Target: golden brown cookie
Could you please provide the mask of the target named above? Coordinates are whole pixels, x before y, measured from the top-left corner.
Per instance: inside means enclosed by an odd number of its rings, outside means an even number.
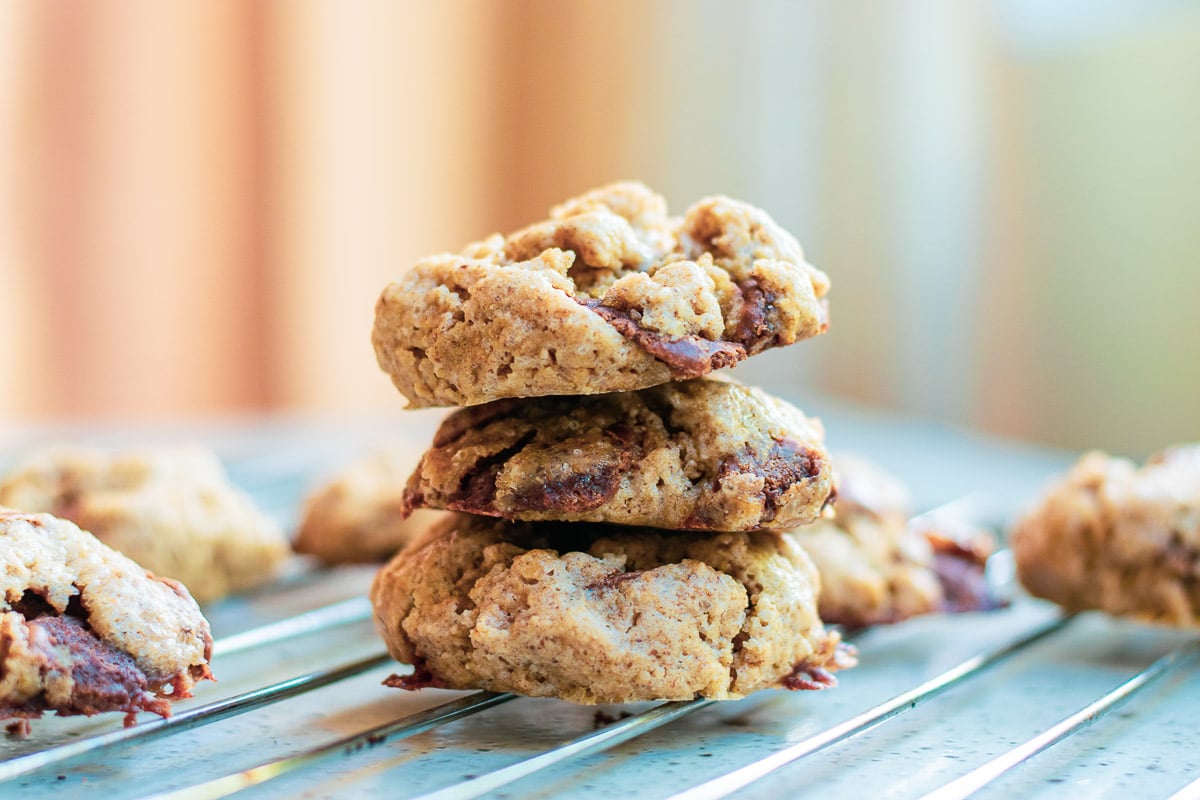
[[[32,719],[52,710],[63,716],[118,711],[126,713],[128,725],[139,710],[168,716],[170,700],[188,697],[195,681],[211,678],[208,666],[213,644],[208,625],[188,591],[174,581],[158,578],[71,523],[46,514],[27,514],[0,508],[0,672],[0,719]]]
[[[809,554],[821,574],[820,615],[825,622],[854,627],[897,622],[914,616],[941,611],[963,611],[995,608],[999,601],[992,597],[984,580],[984,565],[992,549],[990,539],[981,531],[966,531],[960,524],[952,532],[944,522],[938,527],[909,523],[910,504],[906,488],[897,479],[864,460],[842,456],[835,458],[837,492],[834,516],[794,530],[789,533]]]
[[[761,210],[722,196],[697,201],[680,220],[668,217],[663,199],[638,182],[624,182],[593,190],[552,209],[549,219],[504,237],[497,234],[460,252],[426,258],[384,290],[377,304],[373,340],[378,361],[413,407],[478,404],[507,397],[592,394],[639,389],[677,379],[696,377],[738,362],[765,349],[790,344],[826,331],[828,278],[806,262],[800,244]]]
[[[202,447],[152,448],[113,454],[89,448],[60,448],[37,453],[0,481],[0,504],[28,512],[45,512],[69,519],[156,574],[182,581],[199,601],[205,602],[270,581],[290,552],[288,542],[278,525],[254,507],[249,497],[229,483],[217,458]]]
[[[924,537],[908,529],[910,507],[906,489],[898,481],[868,463],[840,456],[835,463],[837,494],[833,519],[823,519],[789,533],[812,558],[821,576],[820,613],[823,621],[855,627],[894,622],[938,610],[943,596],[934,568],[933,552]]]
[[[420,451],[412,446],[396,444],[372,452],[349,466],[328,483],[315,491],[305,501],[303,515],[293,547],[297,552],[312,555],[329,564],[382,562],[391,558],[419,531],[429,527],[441,512],[419,509],[406,518],[403,511],[403,499],[406,482],[420,458]]]
[[[1097,610],[1159,623],[1192,627],[1200,625],[1200,460],[1200,444],[1171,448],[1152,458],[1140,469],[1132,462],[1097,452],[1087,453],[1014,529],[1010,537],[1019,580],[1030,593],[1061,605],[1068,611]]]
[[[432,507],[511,519],[608,522],[671,529],[731,531],[791,527],[819,517],[832,489],[831,469],[824,450],[822,427],[790,405],[758,390],[729,381],[708,378],[669,383],[639,391],[577,397],[554,397],[499,401],[458,411],[446,418],[409,483],[406,498],[409,508]]]
[[[852,663],[835,634],[825,630],[816,612],[817,577],[807,557],[783,536],[765,532],[703,536],[578,523],[515,523],[454,513],[397,556],[376,577],[371,593],[377,620],[393,657],[414,665],[415,673],[389,682],[402,687],[476,688],[555,697],[587,704],[665,699],[736,698],[765,687],[816,688],[835,682],[829,672]]]

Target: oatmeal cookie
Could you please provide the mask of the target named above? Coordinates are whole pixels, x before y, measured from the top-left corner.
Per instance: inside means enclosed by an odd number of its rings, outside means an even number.
[[[769,532],[693,535],[580,523],[516,523],[454,513],[397,556],[376,577],[371,593],[377,621],[394,657],[415,667],[413,675],[389,679],[389,686],[471,688],[555,697],[586,704],[702,698],[732,699],[769,686],[817,688],[835,683],[830,672],[854,662],[835,634],[825,630],[816,612],[817,575],[807,557],[783,536]]]
[[[981,610],[996,607],[999,603],[988,590],[984,577],[984,564],[993,547],[983,532],[971,531],[965,536],[961,524],[951,531],[943,521],[937,528],[909,522],[910,504],[906,488],[897,479],[864,460],[839,456],[834,461],[837,496],[834,519],[823,519],[789,533],[812,558],[821,576],[820,615],[824,621],[854,628],[899,621],[930,612]]]
[[[249,497],[229,483],[216,456],[199,447],[155,448],[112,454],[93,449],[59,447],[36,454],[0,481],[0,504],[28,512],[45,512],[69,519],[156,574],[182,581],[199,601],[204,602],[269,581],[291,552],[286,538],[277,524],[254,507]]]
[[[473,405],[508,397],[593,394],[640,389],[677,379],[696,377],[736,363],[767,348],[787,345],[823,333],[827,327],[827,276],[807,263],[798,242],[760,209],[722,196],[697,201],[681,219],[668,217],[663,199],[638,182],[623,182],[596,189],[552,209],[550,218],[505,237],[497,234],[460,252],[426,258],[384,290],[377,304],[373,338],[378,363],[413,407]]]
[[[306,499],[302,518],[293,547],[297,552],[312,555],[329,564],[382,562],[391,558],[410,540],[415,532],[429,527],[441,512],[418,509],[406,518],[403,512],[403,499],[406,482],[420,458],[420,452],[411,446],[396,444],[373,452],[348,467],[331,481],[314,492]]]
[[[1171,448],[1153,457],[1139,469],[1133,462],[1096,452],[1086,454],[1013,529],[1011,539],[1019,581],[1033,595],[1055,602],[1069,611],[1096,609],[1113,614],[1184,627],[1200,626],[1200,472],[1200,444]]]
[[[729,381],[712,378],[670,383],[638,391],[602,395],[504,400],[460,410],[446,418],[409,482],[405,497],[408,508],[436,507],[510,519],[608,522],[671,529],[731,531],[789,527],[813,521],[823,510],[832,488],[831,469],[823,447],[821,425],[786,403],[758,390]]]
[[[52,710],[62,716],[117,711],[125,712],[128,725],[139,710],[169,715],[169,701],[188,696],[195,681],[211,678],[208,665],[213,645],[208,624],[185,588],[172,580],[158,578],[70,522],[45,514],[28,514],[0,508],[0,695],[0,719],[32,719]]]
[[[797,541],[812,558],[821,576],[820,615],[824,621],[854,627],[894,622],[937,610],[942,600],[941,586],[934,570],[933,553],[927,541],[907,527],[910,508],[906,489],[899,481],[863,461],[838,456],[835,462],[837,489],[834,517],[791,531],[789,535]]]

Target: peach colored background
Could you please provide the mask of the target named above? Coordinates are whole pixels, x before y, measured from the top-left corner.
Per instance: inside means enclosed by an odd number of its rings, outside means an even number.
[[[368,339],[374,300],[382,286],[416,258],[539,218],[551,204],[599,182],[641,176],[679,209],[705,193],[724,192],[763,205],[797,234],[834,280],[833,327],[825,339],[757,358],[737,373],[787,395],[817,391],[992,431],[1074,447],[1099,446],[1135,453],[1200,435],[1200,224],[1200,8],[1194,4],[921,2],[761,3],[752,8],[707,2],[225,2],[39,2],[0,4],[0,368],[6,377],[0,412],[8,421],[175,418],[276,410],[351,413],[397,408],[402,401],[375,367]]]

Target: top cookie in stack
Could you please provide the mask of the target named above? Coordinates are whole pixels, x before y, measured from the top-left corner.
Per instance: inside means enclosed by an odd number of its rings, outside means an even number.
[[[699,201],[680,220],[668,217],[663,199],[639,183],[621,183],[589,192],[552,209],[550,220],[470,246],[462,254],[431,257],[382,292],[373,337],[378,361],[413,406],[470,405],[447,418],[405,489],[405,507],[456,510],[411,543],[378,574],[371,593],[377,616],[393,655],[415,667],[394,685],[511,691],[588,703],[737,697],[767,686],[816,689],[834,683],[830,672],[853,662],[817,616],[818,576],[808,556],[780,531],[816,520],[834,491],[821,425],[790,405],[753,388],[706,375],[756,353],[822,333],[827,327],[827,276],[806,263],[798,242],[760,210],[722,196]]]
[[[552,209],[551,218],[504,237],[497,234],[467,247],[462,253],[427,257],[385,289],[377,304],[373,341],[378,362],[413,407],[474,405],[502,398],[594,394],[641,389],[675,380],[702,376],[767,349],[813,337],[827,330],[827,276],[806,262],[799,242],[758,208],[724,197],[707,198],[693,205],[681,219],[668,217],[664,200],[640,183],[623,182],[589,192]]]

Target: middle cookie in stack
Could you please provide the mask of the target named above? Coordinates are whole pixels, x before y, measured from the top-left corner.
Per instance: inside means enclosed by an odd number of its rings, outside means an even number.
[[[765,350],[824,332],[827,278],[805,262],[797,241],[759,210],[724,197],[701,200],[680,219],[668,218],[662,199],[637,183],[596,189],[553,210],[549,221],[468,247],[462,254],[428,258],[384,291],[377,306],[374,340],[378,361],[413,405],[466,404],[444,421],[406,488],[404,506],[451,510],[380,570],[371,592],[377,620],[394,657],[415,667],[411,675],[390,679],[394,686],[506,691],[592,703],[739,697],[765,687],[822,688],[852,659],[817,615],[817,572],[804,551],[782,532],[819,518],[834,491],[821,426],[788,404],[737,383],[700,376]]]

